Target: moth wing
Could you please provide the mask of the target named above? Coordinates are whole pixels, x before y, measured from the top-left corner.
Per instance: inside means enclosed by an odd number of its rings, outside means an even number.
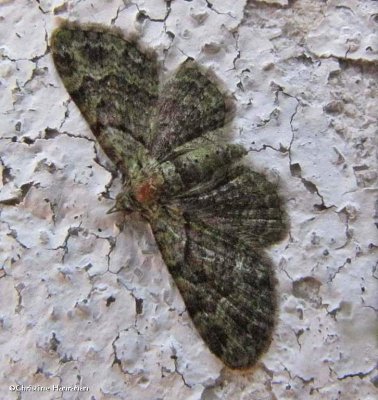
[[[286,234],[288,225],[287,216],[282,205],[282,200],[278,193],[276,185],[268,181],[265,176],[257,172],[250,170],[247,166],[241,165],[230,166],[230,164],[224,166],[224,171],[220,178],[214,180],[208,176],[209,181],[203,180],[188,192],[181,195],[177,203],[180,207],[191,220],[209,227],[216,227],[220,235],[226,238],[242,241],[256,249],[268,246],[283,239]]]
[[[119,33],[113,30],[97,26],[80,27],[74,24],[67,24],[54,31],[51,42],[51,46],[54,63],[67,91],[80,110],[100,144],[109,157],[122,167],[123,162],[133,154],[132,149],[144,147],[149,139],[151,125],[150,121],[158,96],[158,72],[156,56],[140,51],[137,45],[122,38]]]
[[[211,227],[216,227],[218,231],[223,237],[241,240],[255,248],[267,246],[282,239],[286,233],[288,222],[276,184],[269,182],[264,175],[254,171],[241,163],[242,159],[247,152],[241,145],[224,143],[217,141],[206,141],[204,136],[174,150],[175,157],[165,163],[172,165],[177,177],[176,181],[182,182],[181,186],[168,184],[164,200],[165,204],[178,208],[192,221]]]
[[[159,217],[150,222],[160,251],[183,297],[187,310],[200,334],[212,352],[231,368],[242,368],[252,366],[270,343],[275,320],[276,301],[272,268],[269,260],[251,250],[242,243],[235,241],[229,241],[216,231],[169,212],[162,208]]]
[[[193,61],[189,59],[181,65],[173,77],[165,83],[161,90],[157,107],[157,118],[153,132],[150,148],[152,154],[155,158],[160,159],[167,158],[174,148],[194,139],[205,133],[216,129],[222,127],[225,123],[228,108],[225,97],[221,92],[216,84],[211,81],[208,76],[203,73],[198,65]]]

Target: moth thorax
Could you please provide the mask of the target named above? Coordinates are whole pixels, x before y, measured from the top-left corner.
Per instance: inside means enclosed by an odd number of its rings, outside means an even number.
[[[149,177],[139,183],[134,189],[134,196],[137,201],[142,204],[149,204],[153,203],[157,199],[159,186],[159,182],[152,177]]]

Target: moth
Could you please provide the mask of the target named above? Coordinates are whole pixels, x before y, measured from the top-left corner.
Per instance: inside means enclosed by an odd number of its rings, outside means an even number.
[[[263,175],[252,170],[242,162],[247,152],[242,145],[228,143],[222,132],[229,113],[228,101],[216,82],[192,59],[186,60],[166,82],[159,85],[159,65],[154,52],[142,50],[136,40],[126,40],[119,31],[96,25],[81,25],[67,22],[53,32],[51,46],[54,63],[66,89],[88,123],[103,150],[119,169],[123,177],[123,188],[116,198],[114,209],[127,213],[138,212],[150,224],[162,256],[181,294],[194,325],[212,352],[231,368],[245,368],[253,365],[270,344],[276,317],[277,302],[273,269],[270,261],[264,253],[264,248],[282,239],[287,229],[287,218],[276,186]]]

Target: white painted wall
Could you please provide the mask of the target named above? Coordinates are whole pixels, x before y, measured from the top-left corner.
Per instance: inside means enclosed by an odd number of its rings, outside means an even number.
[[[378,3],[374,1],[315,1],[177,0],[167,4],[162,0],[52,1],[0,0],[0,177],[0,399],[49,399],[228,400],[303,399],[374,400],[378,387],[377,356],[377,228],[374,224],[377,178],[376,152],[378,61]],[[269,250],[277,269],[280,310],[279,321],[272,345],[253,371],[230,372],[211,354],[194,329],[179,294],[166,269],[147,226],[137,221],[122,221],[119,215],[106,215],[119,188],[120,180],[111,178],[115,168],[98,147],[90,131],[59,80],[47,45],[58,18],[112,25],[140,35],[141,41],[158,52],[166,73],[173,71],[188,55],[215,72],[235,98],[237,111],[231,130],[234,139],[251,149],[249,159],[252,166],[279,180],[291,220],[290,237]],[[75,385],[88,386],[89,392],[52,392],[53,385]],[[51,392],[11,392],[9,385],[50,387]],[[141,314],[136,313],[136,300],[144,302]],[[136,18],[142,10],[148,18]]]

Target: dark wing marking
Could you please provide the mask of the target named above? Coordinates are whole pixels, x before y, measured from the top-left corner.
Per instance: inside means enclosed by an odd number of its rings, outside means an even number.
[[[227,108],[224,96],[215,84],[211,82],[209,78],[202,73],[199,67],[195,62],[189,60],[182,64],[172,79],[169,80],[161,89],[158,105],[157,119],[153,133],[152,142],[150,147],[151,153],[156,159],[163,159],[167,157],[174,148],[180,145],[200,136],[205,133],[216,129],[223,126],[225,122]]]
[[[246,150],[241,146],[233,144],[211,143],[205,143],[195,149],[189,149],[185,154],[180,154],[170,162],[174,167],[177,174],[185,185],[179,192],[172,192],[167,187],[166,203],[181,209],[188,217],[192,221],[212,227],[216,226],[219,233],[224,237],[233,237],[257,248],[269,245],[282,239],[287,230],[287,218],[282,206],[282,201],[277,192],[277,187],[266,179],[264,175],[251,170],[246,166],[238,163],[242,157],[246,154]]]
[[[200,146],[194,147],[190,149],[179,147],[172,154],[172,160],[164,162],[160,164],[162,170],[166,171],[165,178],[166,182],[165,189],[161,195],[160,203],[168,203],[177,200],[177,205],[180,206],[180,199],[197,195],[202,193],[207,190],[211,190],[219,180],[223,178],[225,172],[229,167],[230,163],[241,158],[247,152],[242,146],[234,144],[214,143],[205,142]],[[173,183],[175,182],[182,182],[178,185]]]
[[[274,287],[274,279],[270,262],[239,242],[226,240],[214,230],[210,230],[204,227],[161,209],[159,217],[150,223],[163,257],[181,293],[189,313],[198,331],[213,353],[219,357],[224,363],[232,368],[240,368],[252,366],[270,343],[275,320],[276,302]]]
[[[277,192],[277,187],[260,174],[251,170],[247,166],[238,165],[230,168],[222,179],[218,179],[213,187],[207,187],[201,192],[201,186],[206,186],[206,182],[202,182],[197,188],[197,194],[187,196],[183,195],[180,199],[181,208],[191,220],[204,224],[209,227],[215,227],[223,237],[234,238],[241,240],[255,248],[264,247],[283,239],[287,231],[287,218],[282,206],[282,201]]]
[[[158,71],[156,57],[152,55],[142,53],[135,44],[125,40],[115,31],[101,27],[91,26],[87,28],[68,24],[54,31],[51,42],[52,52],[55,65],[62,80],[68,92],[89,124],[92,131],[107,155],[117,163],[121,161],[126,150],[134,146],[146,145],[150,136],[151,125],[150,121],[158,96]],[[127,157],[133,156],[131,152]]]

